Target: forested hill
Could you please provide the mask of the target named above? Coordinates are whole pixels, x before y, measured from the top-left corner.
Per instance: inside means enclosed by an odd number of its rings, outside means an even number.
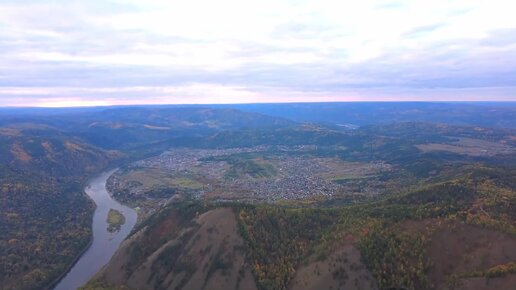
[[[256,112],[289,119],[300,122],[318,122],[345,125],[368,125],[418,121],[423,122],[441,123],[457,125],[468,125],[486,127],[498,127],[515,128],[516,108],[515,103],[500,103],[494,102],[488,103],[476,102],[465,103],[455,102],[353,102],[351,103],[301,103],[265,104],[220,105],[220,107],[228,107],[251,112]]]
[[[91,221],[93,205],[83,192],[83,185],[87,178],[116,163],[133,158],[139,154],[155,153],[167,148],[150,145],[157,142],[192,136],[206,136],[223,130],[261,128],[276,128],[290,126],[295,122],[260,114],[239,112],[233,109],[215,109],[203,108],[190,109],[172,108],[163,109],[141,108],[104,108],[100,109],[35,109],[1,110],[0,115],[0,283],[2,290],[14,289],[19,290],[42,289],[63,273],[76,257],[87,245],[91,237]]]
[[[217,106],[167,106],[63,109],[24,109],[0,110],[0,285],[2,290],[28,290],[43,289],[64,271],[86,246],[91,236],[90,227],[93,205],[84,194],[83,186],[88,177],[116,164],[124,164],[166,151],[193,150],[196,154],[234,152],[234,156],[203,158],[205,167],[196,169],[198,173],[207,170],[201,177],[185,173],[169,178],[170,168],[158,184],[171,184],[175,188],[161,188],[158,197],[186,188],[188,193],[211,185],[213,195],[233,192],[223,185],[243,186],[259,184],[268,190],[266,178],[281,182],[284,189],[302,193],[309,186],[314,193],[318,192],[317,181],[331,189],[342,188],[346,195],[340,200],[314,198],[305,203],[309,206],[327,208],[350,200],[360,202],[383,189],[415,190],[417,186],[449,182],[452,176],[464,184],[464,172],[473,168],[471,175],[489,176],[493,172],[513,172],[515,157],[514,107],[496,108],[466,104],[462,114],[456,105],[440,110],[433,104],[395,104],[372,104],[369,108],[364,104],[314,104],[312,113],[308,105],[262,105],[273,111],[285,109],[282,116],[265,115],[270,111],[246,112],[253,105]],[[207,272],[197,272],[208,281],[220,267],[228,269],[234,283],[248,283],[251,274],[260,289],[279,289],[274,286],[309,282],[295,279],[294,270],[304,258],[318,251],[317,245],[311,243],[324,237],[325,232],[303,230],[304,226],[313,229],[320,225],[327,229],[326,209],[300,214],[297,207],[284,211],[276,206],[248,207],[238,204],[233,209],[211,212],[207,217],[222,215],[227,230],[233,237],[233,250],[228,252],[239,260],[255,258],[243,268],[228,264],[226,259],[217,255],[224,247],[201,248],[189,245],[174,246],[166,252],[181,261],[187,261],[190,253],[203,251],[217,262],[210,271],[212,263],[205,263]],[[502,222],[510,224],[512,216],[506,205],[514,202],[512,188],[491,182],[499,182],[499,178],[482,183],[484,191],[499,190],[501,195],[495,197],[479,195],[463,204],[461,187],[450,185],[454,193],[450,200],[458,199],[460,210],[423,198],[414,191],[414,198],[435,205],[434,210],[457,210],[449,215],[467,215],[468,210],[482,213],[488,206],[498,210],[493,218],[503,217]],[[399,198],[394,204],[384,201],[380,210],[364,207],[373,227],[385,217],[392,219],[402,213],[414,214],[408,219],[425,213],[423,207],[411,205],[413,197]],[[368,273],[360,261],[356,244],[346,244],[365,278],[383,271],[375,263],[388,263],[391,256],[376,260],[375,256],[369,256]],[[200,219],[196,212],[186,215],[194,218],[179,221],[178,227],[193,231],[201,227],[203,236],[214,231],[210,218]],[[148,252],[135,254],[137,263],[159,248],[164,240],[151,244]],[[166,268],[155,272],[163,276],[178,269],[170,269],[169,258],[156,260]],[[298,180],[299,174],[288,175],[282,168],[300,170],[308,180]],[[265,266],[271,258],[282,263],[280,268]],[[270,228],[285,224],[290,230],[283,233]],[[156,230],[170,241],[180,237]],[[291,245],[288,238],[299,236],[300,244]],[[286,250],[271,257],[264,255],[275,249]],[[309,268],[299,271],[315,271],[312,260],[306,260]],[[346,221],[345,211],[338,212],[339,221]],[[391,241],[369,240],[391,247]],[[144,276],[134,264],[127,267]],[[162,276],[155,276],[152,281],[162,283]],[[360,232],[352,232],[353,239],[360,237]],[[326,170],[314,175],[313,168]],[[221,174],[221,168],[231,170],[228,174]],[[254,170],[265,170],[266,174],[255,174]],[[241,254],[244,246],[249,248],[246,255]],[[401,276],[389,276],[386,283]],[[277,241],[273,245],[266,246],[266,241]],[[223,244],[224,234],[216,238]],[[475,186],[467,183],[468,192]],[[226,165],[212,170],[216,164]],[[185,236],[185,243],[194,236]],[[220,174],[222,179],[211,181]]]
[[[255,113],[244,112],[230,108],[216,109],[205,107],[186,108],[173,106],[161,108],[148,107],[94,108],[77,112],[71,109],[52,110],[48,109],[36,110],[37,114],[25,114],[23,110],[8,114],[0,115],[0,124],[6,125],[30,123],[44,124],[81,139],[93,145],[105,148],[127,150],[135,147],[179,137],[206,136],[224,130],[268,128],[272,129],[293,126],[295,122],[281,118]]]
[[[121,157],[120,153],[97,148],[53,129],[37,125],[25,124],[11,127],[0,128],[0,277],[1,289],[40,289],[61,274],[84,248],[88,243],[91,233],[91,217],[93,205],[83,193],[83,182],[86,177],[108,166],[110,162]]]
[[[387,196],[375,201],[328,207],[308,207],[293,203],[249,205],[236,203],[211,203],[192,201],[174,203],[162,209],[139,227],[104,269],[83,290],[129,289],[249,289],[274,290],[365,289],[369,290],[388,289],[432,290],[447,289],[463,290],[478,289],[512,289],[516,267],[516,222],[512,207],[516,200],[514,171],[506,171],[490,168],[473,168],[456,177],[449,177],[447,181],[425,185],[407,192]]]

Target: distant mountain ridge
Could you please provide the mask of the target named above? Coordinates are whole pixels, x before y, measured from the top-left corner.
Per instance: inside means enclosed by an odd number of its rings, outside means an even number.
[[[318,104],[263,104],[196,106],[154,106],[132,107],[0,110],[0,285],[7,290],[15,289],[30,290],[41,289],[61,273],[87,244],[91,233],[89,228],[93,206],[83,192],[83,185],[88,176],[120,163],[148,157],[179,147],[216,149],[260,146],[279,148],[285,146],[309,146],[312,156],[338,158],[346,161],[367,163],[381,161],[398,167],[392,174],[405,173],[407,178],[435,182],[444,176],[455,174],[468,164],[491,166],[502,169],[513,168],[515,163],[516,118],[514,106],[495,107],[490,104],[462,104],[444,103],[322,103]],[[230,272],[233,279],[240,269],[254,269],[256,265],[240,268],[234,266]],[[193,253],[198,248],[184,244],[184,254]],[[210,278],[199,268],[196,273],[210,283]],[[158,275],[166,275],[180,269],[163,269]],[[266,209],[257,221],[265,220],[270,208]],[[236,211],[235,217],[241,226],[245,221]],[[146,272],[137,270],[136,274],[148,279]],[[193,229],[204,224],[200,221],[196,224],[189,224]],[[215,260],[217,252],[214,248],[210,254]],[[289,266],[285,277],[292,278]],[[239,251],[226,251],[231,255],[237,255]],[[350,124],[359,126],[339,126],[337,124]],[[249,224],[249,231],[256,227]],[[212,262],[203,264],[209,268]],[[189,255],[180,255],[184,260]],[[255,269],[255,274],[263,270]]]
[[[214,108],[223,107],[228,107],[250,112],[255,112],[284,118],[299,122],[314,122],[336,124],[370,125],[417,121],[426,122],[489,127],[495,127],[516,128],[516,102],[509,103],[483,102],[478,103],[434,102],[340,102],[333,103],[294,103],[272,104],[247,104],[225,105],[214,105]]]
[[[76,257],[87,246],[91,236],[91,220],[94,206],[83,192],[83,184],[86,178],[119,162],[125,158],[131,158],[142,152],[154,153],[168,148],[148,146],[154,143],[166,141],[173,137],[182,138],[207,136],[223,130],[260,128],[276,128],[292,126],[295,122],[256,113],[248,113],[230,109],[197,108],[193,109],[170,108],[164,109],[134,108],[115,108],[98,110],[37,110],[35,114],[17,113],[0,114],[0,289],[33,290],[42,289],[63,273]]]
[[[115,116],[119,111],[128,113],[142,110],[147,112],[154,111],[188,111],[192,112],[205,109],[217,110],[232,109],[237,111],[258,113],[270,117],[277,117],[298,122],[312,122],[338,124],[368,125],[415,121],[461,125],[515,128],[514,121],[516,117],[516,102],[326,102],[322,103],[312,102],[305,103],[268,103],[234,104],[175,105],[144,105],[101,107],[67,108],[0,108],[0,116],[7,116],[12,119],[19,118],[29,115],[33,116],[56,117],[72,114],[80,116],[88,115],[92,117]],[[134,116],[125,119],[127,120],[133,118]]]

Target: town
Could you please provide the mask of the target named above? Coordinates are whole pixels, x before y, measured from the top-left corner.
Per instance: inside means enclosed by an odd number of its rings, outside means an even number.
[[[281,200],[323,199],[327,198],[380,193],[374,185],[374,179],[378,174],[390,171],[392,167],[382,162],[372,163],[345,162],[336,158],[322,158],[305,154],[313,149],[308,146],[286,147],[259,146],[247,148],[215,149],[208,150],[200,149],[176,149],[168,151],[158,156],[135,162],[113,175],[107,187],[116,195],[125,194],[133,197],[148,198],[156,195],[156,191],[169,193],[162,196],[167,198],[176,194],[188,194],[195,198],[260,202],[275,202]],[[150,179],[148,175],[161,176],[158,184]]]

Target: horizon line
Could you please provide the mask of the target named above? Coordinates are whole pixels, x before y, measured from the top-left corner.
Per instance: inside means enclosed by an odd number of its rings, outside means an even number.
[[[217,103],[145,103],[123,104],[103,104],[95,105],[87,104],[83,105],[57,106],[48,105],[50,106],[40,105],[32,106],[8,105],[0,106],[0,109],[54,109],[87,108],[102,108],[117,107],[162,106],[202,106],[225,105],[252,105],[275,104],[279,105],[282,104],[315,104],[359,103],[516,103],[516,100],[491,100],[487,101],[483,100],[438,100],[434,101],[422,100],[374,100],[370,101],[358,100],[354,101],[307,101],[265,102]]]

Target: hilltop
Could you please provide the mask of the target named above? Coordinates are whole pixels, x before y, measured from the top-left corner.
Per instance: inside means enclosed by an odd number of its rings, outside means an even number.
[[[514,246],[515,131],[510,120],[516,120],[513,107],[495,108],[491,105],[464,105],[463,115],[452,118],[461,105],[454,104],[437,111],[434,104],[333,104],[332,108],[319,104],[308,114],[308,105],[272,105],[137,107],[0,111],[1,207],[0,266],[4,269],[0,282],[5,289],[42,289],[63,273],[88,245],[93,204],[86,198],[82,186],[91,175],[115,166],[122,168],[108,180],[108,187],[115,198],[140,210],[139,225],[108,265],[87,287],[94,289],[153,289],[159,287],[166,289],[309,289],[329,288],[382,289],[395,286],[410,289],[439,289],[443,287],[492,289],[510,286],[514,278]],[[501,250],[489,242],[495,239],[503,242]],[[285,114],[267,115],[263,108]],[[365,119],[372,111],[382,117]],[[451,262],[442,253],[455,254]]]
[[[206,136],[218,131],[236,128],[271,127],[289,126],[295,123],[279,118],[250,113],[245,113],[230,109],[179,109],[175,108],[162,110],[130,108],[97,110],[51,110],[37,109],[12,113],[5,111],[0,116],[0,230],[0,283],[3,289],[41,289],[63,274],[80,253],[87,247],[91,237],[91,222],[94,206],[84,193],[83,186],[87,178],[108,168],[135,158],[161,151],[162,147],[149,145],[173,139]]]

